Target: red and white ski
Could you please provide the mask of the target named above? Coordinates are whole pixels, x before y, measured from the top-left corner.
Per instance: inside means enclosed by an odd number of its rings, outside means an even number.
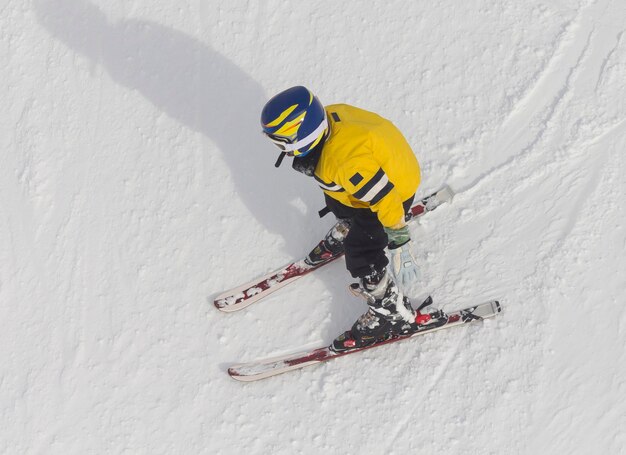
[[[261,299],[301,277],[343,256],[341,253],[320,264],[313,266],[309,265],[302,259],[270,273],[257,279],[227,291],[215,297],[214,304],[220,311],[231,312],[240,310]],[[454,193],[447,185],[421,200],[412,206],[407,217],[407,221],[415,219],[449,201],[453,198]]]
[[[435,331],[489,318],[494,317],[501,312],[501,306],[499,302],[494,300],[479,305],[448,313],[437,323],[430,325],[426,325],[418,331],[408,335],[397,336],[377,343],[364,348],[357,348],[341,352],[334,352],[328,347],[324,347],[273,358],[230,366],[227,373],[235,380],[246,382],[255,381],[312,365],[317,364],[336,358],[341,357],[395,342],[404,340]]]

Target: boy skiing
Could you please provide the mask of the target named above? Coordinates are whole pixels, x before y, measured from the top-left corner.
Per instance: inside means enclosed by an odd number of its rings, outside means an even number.
[[[351,285],[351,290],[366,299],[369,308],[353,325],[351,329],[334,340],[331,348],[338,352],[353,348],[364,347],[393,335],[410,333],[417,330],[416,312],[402,292],[418,275],[416,264],[410,250],[410,234],[404,219],[420,182],[420,169],[416,158],[404,137],[391,122],[373,113],[345,104],[323,106],[309,90],[299,85],[281,92],[268,101],[262,111],[261,120],[264,133],[281,151],[277,166],[286,155],[294,157],[292,168],[315,179],[324,192],[327,208],[340,220],[305,260],[310,265],[316,265],[344,251],[347,269],[358,282]],[[391,265],[385,253],[385,247],[390,251]]]

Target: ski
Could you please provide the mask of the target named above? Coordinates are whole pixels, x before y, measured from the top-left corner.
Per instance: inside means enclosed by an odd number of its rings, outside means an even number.
[[[312,266],[308,264],[302,259],[291,263],[284,267],[269,273],[257,279],[222,293],[214,298],[214,305],[222,312],[232,312],[240,310],[252,304],[301,277],[321,267],[330,263],[343,256],[343,253],[332,257],[322,263]],[[453,198],[454,193],[447,185],[413,205],[407,215],[407,221],[415,219],[449,201]]]
[[[266,378],[330,360],[399,341],[404,340],[435,331],[489,318],[494,317],[501,312],[501,304],[495,300],[446,314],[442,319],[431,325],[425,325],[422,329],[410,334],[396,336],[363,348],[357,348],[335,353],[328,346],[269,359],[234,365],[228,369],[228,373],[233,379],[244,382],[250,382]]]

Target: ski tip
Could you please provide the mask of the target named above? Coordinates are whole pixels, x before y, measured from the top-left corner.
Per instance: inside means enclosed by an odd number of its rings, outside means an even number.
[[[456,193],[455,193],[449,185],[445,184],[440,191],[440,192],[442,199],[448,202],[452,200]]]
[[[242,375],[241,377],[238,372],[235,368],[231,367],[227,370],[228,375],[233,379],[239,381],[244,381],[245,383],[245,379],[242,379]]]
[[[233,379],[239,382],[249,382],[255,379],[245,374],[241,374],[241,373],[237,367],[237,365],[232,365],[234,366],[229,367],[227,371],[228,375]]]
[[[244,308],[249,305],[240,304],[236,305],[224,305],[217,301],[214,301],[214,306],[220,311],[226,313],[230,313],[238,311]]]
[[[234,380],[241,382],[248,383],[253,382],[273,376],[280,374],[275,371],[270,371],[251,373],[244,370],[240,371],[241,364],[240,366],[229,367],[227,371],[229,376]]]
[[[222,312],[229,313],[238,311],[248,306],[259,299],[257,298],[243,298],[243,295],[229,295],[225,297],[221,296],[216,297],[213,301],[213,305]]]
[[[225,300],[227,299],[215,299],[213,302],[214,306],[219,310],[223,312],[229,312],[234,310],[229,306],[227,301]]]

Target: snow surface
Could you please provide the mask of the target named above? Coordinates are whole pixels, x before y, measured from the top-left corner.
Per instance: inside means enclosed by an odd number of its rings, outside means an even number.
[[[622,0],[472,0],[335,2],[111,0],[5,0],[0,2],[1,102],[0,127],[0,454],[316,454],[320,453],[529,454],[626,454],[626,208],[626,2]],[[378,112],[394,121],[408,137],[423,167],[422,196],[448,182],[458,193],[453,203],[426,216],[412,230],[423,273],[413,297],[431,292],[438,303],[452,309],[498,297],[506,311],[494,320],[363,353],[256,383],[238,384],[225,374],[230,364],[330,341],[366,308],[344,289],[350,278],[339,261],[239,313],[221,314],[210,303],[211,297],[305,254],[333,222],[316,218],[323,201],[317,185],[285,166],[275,170],[276,150],[259,135],[258,114],[267,97],[296,83],[311,87],[325,104],[345,102]]]

